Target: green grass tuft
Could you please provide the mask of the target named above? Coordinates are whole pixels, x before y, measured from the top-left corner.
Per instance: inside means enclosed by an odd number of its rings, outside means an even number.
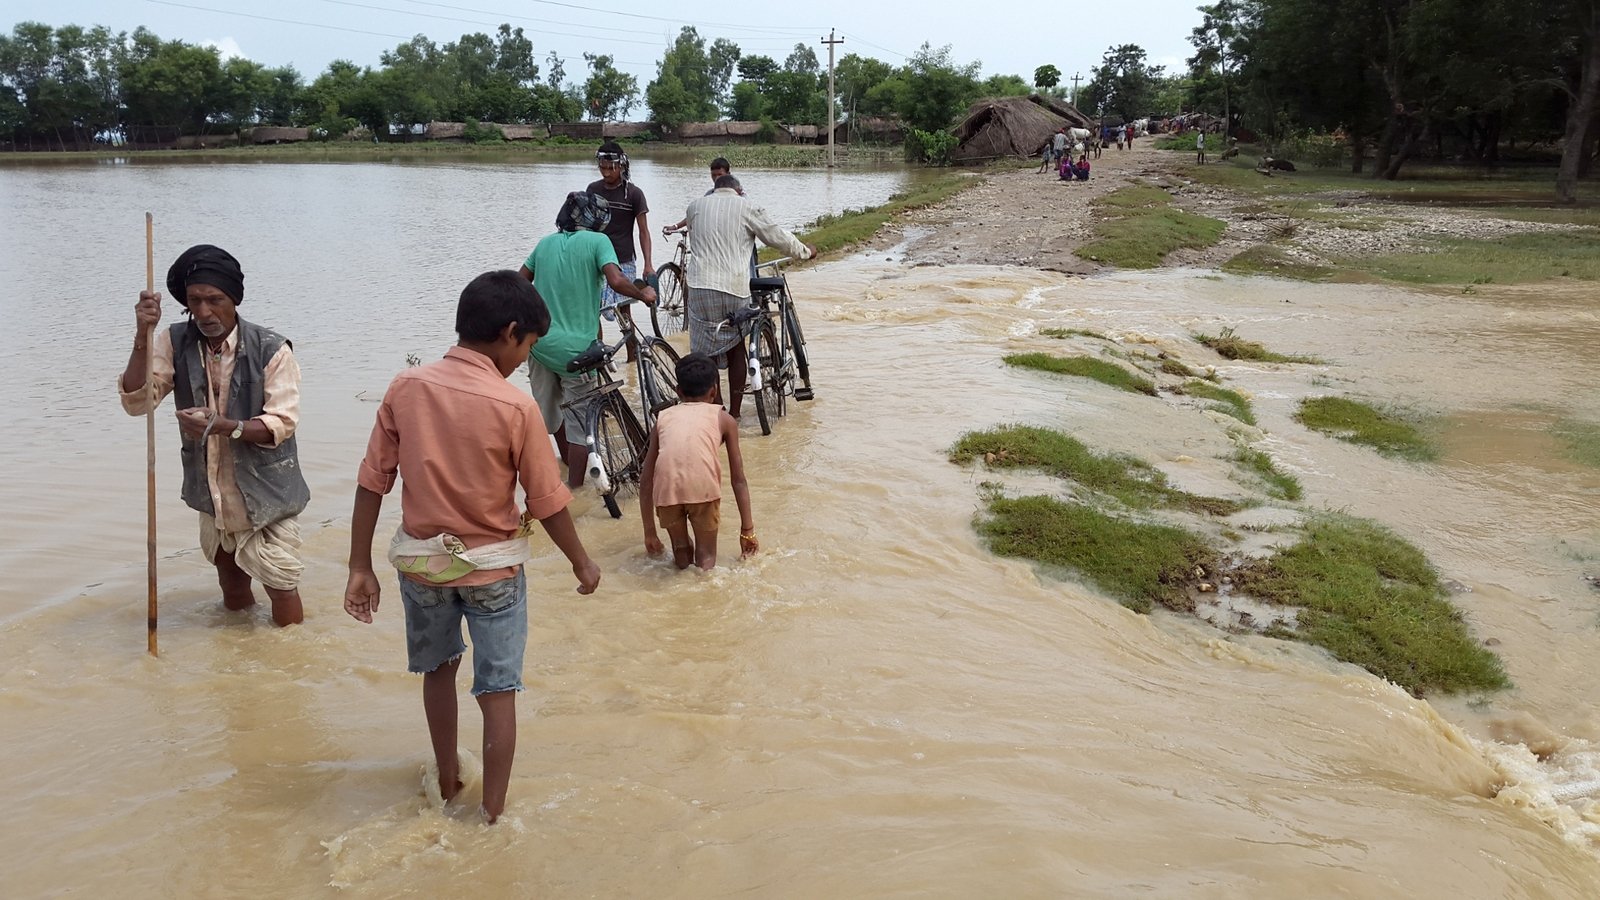
[[[919,184],[907,192],[894,194],[885,204],[823,217],[806,228],[799,236],[806,242],[814,245],[821,254],[862,243],[873,237],[890,220],[903,213],[937,204],[972,186],[981,183],[982,179],[962,174],[947,174]],[[781,254],[768,248],[763,250],[761,260],[775,258]]]
[[[1552,425],[1552,433],[1564,444],[1568,456],[1575,461],[1590,466],[1600,468],[1600,425],[1572,420],[1561,420]]]
[[[1279,499],[1293,502],[1301,500],[1303,496],[1302,486],[1296,477],[1278,469],[1269,455],[1256,449],[1240,447],[1231,459],[1264,481],[1270,495]]]
[[[950,451],[950,460],[962,465],[981,459],[991,469],[1014,468],[1037,469],[1113,498],[1129,507],[1142,508],[1163,505],[1214,515],[1229,515],[1244,508],[1238,501],[1194,495],[1170,487],[1164,474],[1141,460],[1129,456],[1094,454],[1081,441],[1056,431],[1032,426],[1011,425],[984,432],[972,432],[964,435]]]
[[[1303,399],[1294,418],[1307,427],[1348,442],[1372,447],[1382,454],[1415,461],[1429,461],[1437,458],[1438,451],[1431,441],[1412,423],[1364,403],[1342,397],[1325,396]]]
[[[1191,337],[1199,343],[1213,350],[1226,359],[1286,363],[1307,363],[1314,364],[1323,362],[1319,358],[1302,355],[1286,355],[1267,350],[1262,344],[1238,337],[1232,327],[1222,329],[1218,335],[1195,333]]]
[[[1153,396],[1157,394],[1155,385],[1147,379],[1141,377],[1116,364],[1089,357],[1059,357],[1037,352],[1007,355],[1003,360],[1009,365],[1059,374],[1089,378],[1119,389]]]
[[[1249,401],[1240,393],[1200,380],[1194,380],[1185,383],[1182,387],[1183,393],[1219,402],[1211,408],[1231,416],[1248,425],[1255,425],[1256,421]]]
[[[1026,559],[1079,572],[1101,589],[1135,611],[1148,612],[1155,601],[1179,610],[1193,609],[1185,587],[1196,564],[1210,568],[1214,554],[1202,539],[1179,528],[1131,522],[1102,513],[1088,506],[1041,496],[993,499],[989,501],[988,515],[976,525],[991,549],[999,555]]]
[[[1196,371],[1180,361],[1172,358],[1162,358],[1160,362],[1159,370],[1165,374],[1182,377],[1195,378],[1203,377],[1202,373]]]
[[[1039,331],[1042,336],[1058,339],[1064,339],[1079,336],[1103,340],[1107,337],[1104,333],[1092,330],[1073,328],[1046,328]]]
[[[1294,637],[1327,648],[1337,659],[1354,663],[1417,694],[1503,688],[1510,684],[1497,657],[1474,640],[1459,612],[1450,604],[1436,574],[1420,550],[1374,523],[1332,515],[1310,521],[1301,542],[1277,553],[1272,558],[1243,569],[1238,582],[1251,596],[1299,609]]]
[[[1097,237],[1074,251],[1078,257],[1126,268],[1152,268],[1158,266],[1168,253],[1181,248],[1201,249],[1215,244],[1226,228],[1225,222],[1170,207],[1171,198],[1165,191],[1146,185],[1133,185],[1122,188],[1096,200],[1093,204],[1102,216],[1095,225]]]

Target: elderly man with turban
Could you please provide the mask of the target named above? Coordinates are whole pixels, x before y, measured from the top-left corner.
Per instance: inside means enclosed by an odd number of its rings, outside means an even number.
[[[252,579],[261,581],[271,601],[273,621],[281,627],[303,621],[298,584],[304,568],[298,556],[301,540],[296,517],[308,503],[309,491],[300,469],[294,435],[298,421],[300,372],[289,341],[273,331],[239,318],[244,276],[237,260],[221,248],[202,244],[185,251],[167,272],[167,290],[184,308],[189,318],[157,333],[161,294],[141,291],[137,307],[134,348],[119,384],[123,408],[131,415],[143,415],[169,393],[174,393],[182,444],[182,499],[199,513],[201,549],[217,569],[225,608],[240,611],[254,604]],[[146,373],[146,350],[154,340],[153,369]],[[147,375],[154,389],[153,402],[146,390]]]

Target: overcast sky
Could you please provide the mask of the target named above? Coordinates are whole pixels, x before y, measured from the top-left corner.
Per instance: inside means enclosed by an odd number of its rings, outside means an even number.
[[[1185,38],[1199,21],[1198,0],[1117,0],[1085,3],[1012,0],[905,0],[820,0],[798,3],[618,0],[602,5],[569,0],[192,0],[5,0],[0,6],[0,29],[31,19],[53,25],[106,25],[114,31],[130,31],[142,24],[164,38],[211,44],[270,66],[292,64],[310,81],[334,59],[345,58],[362,65],[378,65],[380,53],[419,32],[442,44],[474,31],[492,32],[501,21],[525,29],[541,62],[552,49],[565,58],[568,77],[579,82],[585,77],[583,52],[612,54],[618,68],[638,77],[641,91],[652,78],[665,46],[682,25],[694,25],[704,37],[729,37],[747,54],[766,54],[781,61],[799,40],[811,45],[825,66],[827,57],[821,38],[832,28],[846,41],[835,52],[869,55],[898,66],[923,43],[950,45],[956,62],[981,61],[984,74],[1016,74],[1030,80],[1036,66],[1053,62],[1069,80],[1075,72],[1086,77],[1110,44],[1134,43],[1146,48],[1152,62],[1177,70],[1191,50]]]

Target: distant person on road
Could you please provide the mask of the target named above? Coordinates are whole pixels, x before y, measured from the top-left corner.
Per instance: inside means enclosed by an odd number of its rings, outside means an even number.
[[[528,628],[525,562],[533,556],[528,537],[534,520],[569,561],[581,595],[594,592],[601,572],[586,552],[567,509],[572,495],[562,484],[537,403],[507,382],[550,326],[550,317],[537,291],[514,272],[502,271],[480,274],[461,292],[456,312],[457,343],[439,361],[401,371],[390,384],[381,403],[357,477],[344,608],[356,620],[370,624],[379,605],[380,586],[372,564],[373,539],[384,496],[401,482],[401,522],[388,547],[388,561],[397,569],[410,672],[423,675],[423,704],[438,775],[439,801],[449,803],[465,788],[457,752],[456,676],[467,647],[461,636],[464,622],[472,640],[472,692],[483,714],[483,783],[480,813],[490,825],[503,813],[517,738],[515,699],[521,689]],[[515,486],[521,484],[526,507],[519,511]]]
[[[692,353],[676,363],[677,388],[682,402],[659,413],[643,466],[640,487],[640,503],[646,552],[654,558],[664,551],[656,527],[656,517],[669,535],[675,565],[682,570],[693,564],[705,571],[716,567],[722,481],[720,454],[725,447],[729,464],[729,475],[740,517],[740,555],[746,558],[759,550],[739,443],[737,421],[717,403],[718,373],[716,363],[703,354]]]
[[[1205,134],[1203,129],[1197,129],[1196,136],[1197,163],[1202,165],[1206,163],[1205,142]]]
[[[1078,181],[1088,181],[1091,167],[1088,159],[1086,155],[1080,155],[1078,160],[1071,170],[1073,177]]]
[[[298,460],[296,433],[300,411],[300,370],[288,339],[239,317],[244,292],[242,268],[231,254],[213,245],[196,245],[180,255],[167,272],[167,292],[183,306],[187,319],[157,333],[161,294],[141,291],[136,307],[136,330],[132,353],[119,382],[122,407],[131,415],[145,415],[150,407],[149,380],[157,406],[169,392],[174,395],[182,445],[182,499],[199,514],[199,543],[205,559],[215,567],[225,609],[238,611],[255,605],[251,581],[261,581],[271,602],[273,623],[281,627],[302,622],[304,609],[298,587],[303,571],[298,517],[311,497]],[[152,371],[146,372],[147,348],[153,351]]]
[[[556,218],[557,232],[542,238],[520,268],[521,276],[537,287],[551,318],[550,330],[532,348],[528,358],[530,388],[550,434],[554,435],[560,456],[568,465],[568,486],[581,487],[587,466],[586,424],[574,412],[561,408],[572,388],[585,378],[568,372],[565,365],[594,344],[600,324],[601,281],[618,294],[653,305],[657,297],[651,287],[638,288],[623,275],[611,240],[604,233],[610,215],[606,201],[585,191],[568,194]]]
[[[691,352],[706,354],[721,367],[728,368],[729,393],[724,398],[730,413],[737,419],[747,378],[745,345],[737,329],[719,327],[734,312],[750,304],[750,260],[758,240],[800,260],[814,257],[817,251],[774,222],[767,211],[739,193],[739,181],[731,174],[717,178],[713,192],[692,202],[685,213],[695,252],[689,258],[686,280],[689,290],[687,306]]]

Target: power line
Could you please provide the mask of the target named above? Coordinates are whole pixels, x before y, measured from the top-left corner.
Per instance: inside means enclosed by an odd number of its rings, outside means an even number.
[[[409,40],[409,35],[399,35],[318,23],[284,19],[253,14],[174,2],[170,0],[146,0],[146,2],[175,7],[227,15],[231,15],[284,24],[289,24],[352,33]]]
[[[881,51],[896,55],[904,59],[910,59],[909,55],[871,42],[866,40],[855,33],[846,33],[846,37],[857,42]]]
[[[351,0],[322,0],[326,3],[385,12],[485,26],[495,26],[503,23],[497,22],[487,22],[443,15],[411,11],[355,2]],[[660,40],[645,41],[645,40],[609,37],[605,39],[614,42],[660,46]],[[594,40],[597,36],[540,30],[537,34],[572,37],[589,40]]]
[[[795,26],[751,26],[687,21],[679,18],[654,16],[611,10],[599,10],[604,14],[651,20],[680,25],[698,25],[735,30],[795,34],[808,33],[812,29]],[[470,8],[427,0],[401,0],[408,3],[473,13],[506,17],[536,22],[543,21],[532,17],[487,10]],[[592,13],[597,12],[594,7],[554,2],[548,4]],[[555,23],[600,29],[628,31],[608,25],[578,25],[574,23]],[[543,0],[530,0],[530,2],[543,2]],[[654,33],[639,31],[635,33]]]

